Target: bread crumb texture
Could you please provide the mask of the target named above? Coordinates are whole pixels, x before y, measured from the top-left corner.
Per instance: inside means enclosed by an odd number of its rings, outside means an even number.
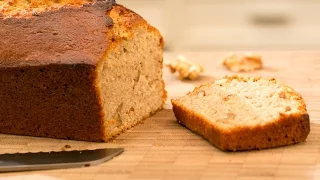
[[[260,149],[280,146],[297,143],[305,140],[310,130],[309,116],[306,109],[306,105],[301,95],[289,87],[272,78],[259,78],[232,76],[218,79],[211,83],[195,88],[195,90],[180,98],[172,100],[173,108],[177,120],[190,129],[202,135],[212,143],[221,149],[226,150],[239,150]]]
[[[79,7],[85,4],[94,2],[96,0],[0,0],[0,12],[3,16],[10,17],[20,17],[18,16],[24,17],[38,14],[42,12],[51,10],[58,9],[65,6]]]

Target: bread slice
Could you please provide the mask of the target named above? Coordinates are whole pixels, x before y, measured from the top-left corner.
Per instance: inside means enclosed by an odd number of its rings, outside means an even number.
[[[301,96],[291,88],[282,84],[275,79],[256,78],[232,76],[219,79],[211,83],[196,88],[185,96],[172,100],[173,110],[178,122],[184,125],[191,130],[201,135],[215,146],[222,150],[233,151],[259,149],[269,148],[293,144],[305,141],[310,131],[310,124],[305,102]]]
[[[25,0],[13,1],[7,1],[0,2],[0,123],[0,133],[90,141],[108,141],[128,129],[155,113],[163,107],[166,97],[162,75],[163,48],[164,42],[160,32],[140,16],[131,10],[118,4],[113,0],[93,0],[29,1]]]

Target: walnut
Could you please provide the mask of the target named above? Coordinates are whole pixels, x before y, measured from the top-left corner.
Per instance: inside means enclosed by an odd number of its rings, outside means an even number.
[[[235,118],[235,114],[231,113],[227,113],[227,119],[234,120]]]
[[[193,80],[200,76],[200,73],[204,71],[204,69],[201,65],[191,61],[185,58],[184,56],[180,55],[179,55],[176,61],[170,62],[165,64],[165,66],[169,67],[172,74],[173,73],[178,72],[178,76],[180,80],[186,79]]]
[[[223,64],[226,68],[234,72],[249,72],[263,68],[262,67],[262,63],[261,56],[250,53],[248,53],[246,54],[241,56],[234,54],[233,54],[229,56],[224,59]]]
[[[206,92],[203,90],[199,90],[201,91],[197,92],[197,96],[199,97],[203,97],[206,96]]]
[[[279,93],[279,98],[287,99],[286,92],[282,91]]]
[[[285,109],[285,112],[291,111],[291,107],[289,106],[288,105]]]

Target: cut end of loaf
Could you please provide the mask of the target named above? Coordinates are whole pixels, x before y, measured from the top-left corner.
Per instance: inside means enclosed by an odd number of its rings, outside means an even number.
[[[104,137],[104,141],[107,141],[152,115],[162,108],[166,99],[166,92],[164,88],[164,84],[162,78],[163,45],[162,38],[158,31],[146,24],[142,24],[128,29],[123,28],[123,19],[117,17],[122,16],[127,16],[132,12],[128,10],[124,10],[121,6],[115,6],[109,13],[110,17],[114,20],[113,33],[117,35],[110,49],[107,51],[106,56],[99,64],[97,69],[98,75],[98,83],[100,88],[104,114],[103,124]]]
[[[173,108],[177,120],[187,127],[203,136],[220,149],[234,151],[239,150],[262,149],[292,144],[304,141],[309,133],[310,129],[309,116],[306,109],[306,105],[301,95],[289,87],[282,84],[277,79],[256,78],[232,76],[222,78],[217,80],[212,83],[200,86],[185,96],[178,99],[172,100]]]

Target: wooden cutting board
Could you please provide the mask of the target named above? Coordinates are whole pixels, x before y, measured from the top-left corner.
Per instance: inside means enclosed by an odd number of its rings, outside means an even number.
[[[218,77],[235,74],[224,69],[221,65],[221,59],[229,53],[182,53],[189,59],[203,64],[206,70],[202,77],[195,81],[180,81],[166,69],[164,69],[164,77],[169,97],[164,110],[123,134],[110,143],[96,143],[17,136],[5,135],[0,135],[0,153],[51,151],[64,149],[69,150],[92,149],[106,147],[125,147],[125,152],[112,160],[101,165],[83,168],[0,174],[0,179],[42,179],[46,180],[57,179],[90,179],[94,180],[103,179],[181,179],[186,180],[223,179],[238,180],[242,179],[287,180],[320,179],[320,52],[258,52],[263,58],[265,69],[251,73],[242,73],[242,75],[274,77],[293,87],[302,94],[307,104],[307,108],[311,119],[311,131],[306,142],[295,145],[267,150],[240,152],[221,152],[202,138],[177,123],[171,109],[170,98],[181,96],[198,85],[209,82]],[[165,60],[174,60],[178,54],[165,54]]]

